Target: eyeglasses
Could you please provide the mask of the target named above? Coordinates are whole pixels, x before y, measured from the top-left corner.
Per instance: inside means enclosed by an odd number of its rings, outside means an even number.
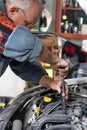
[[[30,20],[28,20],[24,10],[20,8],[17,9],[21,10],[25,18],[24,22],[26,26],[30,24],[32,23],[28,21]]]
[[[27,27],[32,28],[33,26],[38,21],[39,18],[43,9],[43,6],[40,6],[38,2],[36,7],[38,8],[38,12],[37,15],[31,14],[31,13],[27,13],[27,12],[25,12],[25,10],[23,10],[24,9],[18,8],[22,13],[24,17],[26,19],[24,20],[25,26],[27,26]],[[33,6],[34,4],[32,4],[32,9],[33,9]],[[36,11],[34,10],[33,13]],[[28,14],[28,17],[27,17],[27,14]],[[29,20],[28,20],[28,17],[29,17]],[[30,11],[28,10],[28,12]],[[35,9],[35,8],[34,9]],[[31,12],[31,11],[30,12]]]

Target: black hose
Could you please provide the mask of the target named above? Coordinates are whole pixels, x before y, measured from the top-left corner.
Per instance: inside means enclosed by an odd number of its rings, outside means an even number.
[[[38,117],[37,116],[37,120],[43,117],[44,116],[48,115],[50,113],[54,110],[61,104],[61,100],[59,100],[59,102],[55,105],[54,105],[42,114]]]

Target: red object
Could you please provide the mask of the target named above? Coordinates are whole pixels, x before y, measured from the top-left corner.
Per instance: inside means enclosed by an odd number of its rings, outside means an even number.
[[[64,52],[69,55],[74,55],[76,52],[76,48],[72,45],[68,45],[64,47]]]

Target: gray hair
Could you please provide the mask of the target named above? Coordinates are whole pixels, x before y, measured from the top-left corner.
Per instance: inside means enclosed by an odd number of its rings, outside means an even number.
[[[13,4],[24,10],[26,10],[30,8],[33,2],[37,1],[39,0],[6,0],[6,4],[8,5],[9,4]]]

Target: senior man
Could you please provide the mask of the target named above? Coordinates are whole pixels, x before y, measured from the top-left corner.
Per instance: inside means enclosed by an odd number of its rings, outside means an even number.
[[[0,44],[1,60],[2,64],[0,65],[2,70],[1,70],[0,74],[1,76],[4,72],[7,66],[10,65],[10,66],[14,73],[15,73],[24,80],[32,82],[34,84],[40,84],[45,86],[50,87],[55,90],[57,90],[60,94],[61,92],[61,79],[55,80],[49,77],[47,73],[43,68],[39,62],[41,61],[44,62],[49,63],[53,68],[53,69],[57,71],[63,76],[67,74],[69,69],[69,65],[65,60],[61,59],[59,59],[56,55],[49,51],[37,36],[33,35],[30,31],[30,30],[37,21],[41,14],[42,8],[42,7],[39,1],[37,0],[0,0],[0,30],[2,35]],[[67,85],[65,85],[66,89],[66,97],[68,94],[68,89]]]

